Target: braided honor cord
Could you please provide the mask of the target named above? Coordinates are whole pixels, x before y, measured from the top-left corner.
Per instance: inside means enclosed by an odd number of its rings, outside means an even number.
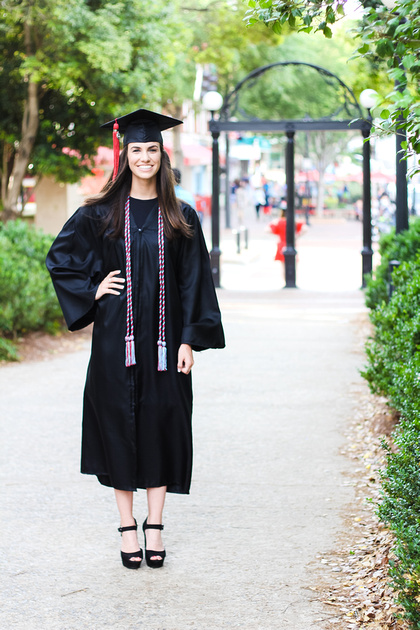
[[[127,293],[127,329],[125,339],[126,344],[125,361],[125,365],[128,367],[136,364],[135,351],[132,293],[131,260],[130,221],[130,197],[128,197],[125,206],[125,232],[126,273]],[[165,261],[163,220],[161,212],[159,207],[158,212],[158,246],[159,268],[159,325],[158,352],[158,371],[167,371],[167,354],[165,328],[165,274],[164,265]]]
[[[135,352],[134,335],[133,307],[132,300],[131,258],[130,224],[130,197],[128,196],[125,206],[125,242],[126,264],[127,301],[127,330],[125,338],[126,345],[125,348],[125,365],[128,367],[136,364]]]
[[[165,261],[164,238],[163,220],[161,211],[159,207],[158,212],[158,241],[159,263],[159,336],[157,344],[158,344],[158,371],[167,371],[167,353],[165,327]]]

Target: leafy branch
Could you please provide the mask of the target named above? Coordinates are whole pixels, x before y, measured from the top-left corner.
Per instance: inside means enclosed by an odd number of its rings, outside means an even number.
[[[420,154],[420,0],[397,0],[395,8],[391,11],[378,0],[364,0],[362,16],[353,31],[354,36],[359,40],[359,46],[352,58],[366,57],[370,62],[384,66],[390,80],[394,81],[394,88],[389,94],[382,94],[382,101],[379,107],[381,121],[378,125],[380,132],[388,134],[405,131],[408,139],[405,147],[405,157]],[[333,36],[333,24],[344,16],[345,0],[312,0],[305,2],[298,0],[248,0],[249,9],[246,13],[244,20],[248,26],[263,22],[277,33],[281,32],[286,25],[296,30],[308,33],[320,31],[329,39]]]
[[[337,0],[311,1],[307,2],[299,0],[287,1],[289,0],[249,0],[247,5],[251,8],[246,12],[245,19],[248,26],[255,24],[262,21],[273,28],[274,32],[280,34],[285,24],[292,28],[309,33],[312,31],[322,31],[327,38],[331,38],[332,34],[331,25],[344,16],[344,6],[347,0]]]

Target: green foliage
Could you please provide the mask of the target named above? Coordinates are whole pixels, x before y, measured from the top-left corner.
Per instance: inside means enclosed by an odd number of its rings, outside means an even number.
[[[383,98],[380,104],[382,122],[376,125],[376,132],[380,134],[397,133],[403,129],[411,141],[404,148],[407,154],[420,154],[420,106],[419,102],[420,92],[420,0],[398,0],[394,9],[390,11],[379,1],[365,11],[363,19],[356,28],[356,35],[364,42],[362,55],[368,58],[380,58],[387,67],[388,76],[395,82],[394,87],[389,93],[381,91]],[[411,174],[418,170],[416,166]]]
[[[383,489],[383,500],[379,509],[379,517],[390,525],[395,535],[396,543],[394,551],[398,561],[391,563],[390,573],[394,587],[398,593],[398,600],[405,609],[405,618],[411,623],[413,628],[419,628],[420,620],[420,611],[418,603],[420,596],[420,428],[418,418],[419,409],[417,404],[417,417],[402,421],[394,437],[397,452],[387,451],[387,467],[382,479]],[[409,384],[410,377],[407,381],[403,379],[402,384]],[[415,390],[420,394],[418,383]],[[417,361],[417,371],[420,366]]]
[[[280,33],[283,26],[287,24],[292,28],[296,28],[307,33],[314,31],[321,31],[327,38],[331,38],[332,32],[330,25],[334,24],[337,18],[344,16],[344,6],[347,0],[323,0],[308,2],[301,0],[248,0],[248,5],[250,8],[246,13],[246,22],[250,26],[262,21]]]
[[[23,113],[27,100],[28,77],[37,81],[39,101],[39,127],[35,146],[30,158],[32,176],[51,176],[60,181],[75,182],[81,177],[89,164],[88,158],[94,154],[98,145],[110,142],[110,134],[100,130],[100,124],[115,115],[143,106],[150,109],[164,107],[170,114],[178,116],[183,101],[193,96],[197,63],[213,65],[218,78],[218,89],[224,94],[249,72],[259,66],[283,59],[297,58],[315,63],[328,56],[330,69],[347,75],[346,60],[351,53],[349,39],[341,36],[332,42],[333,53],[320,44],[322,37],[304,50],[296,38],[283,50],[291,28],[285,27],[281,36],[270,30],[261,22],[251,30],[244,28],[242,0],[197,1],[193,2],[156,0],[152,3],[135,0],[45,0],[35,3],[31,0],[6,0],[7,10],[0,11],[0,48],[2,60],[0,78],[0,150],[8,162],[8,174],[12,169],[16,155],[15,150],[21,138]],[[303,81],[289,81],[281,96],[290,111],[299,103],[304,115],[312,105],[322,112],[327,106],[329,87],[326,82],[312,90],[312,100],[308,99],[308,90],[302,87]],[[264,89],[264,99],[253,99],[266,109],[278,100],[278,83],[272,80]],[[359,64],[352,74],[356,81],[364,75]]]
[[[35,82],[37,86],[39,127],[34,148],[30,150],[31,175],[38,177],[48,175],[59,181],[75,182],[83,175],[99,144],[110,143],[111,135],[100,129],[100,124],[115,116],[139,107],[164,109],[171,115],[182,116],[180,109],[185,99],[192,99],[196,75],[196,64],[215,64],[220,89],[223,93],[248,71],[265,62],[268,49],[280,43],[280,37],[271,32],[268,37],[264,26],[250,34],[243,23],[243,7],[240,0],[222,0],[216,3],[200,0],[189,2],[157,0],[150,2],[137,0],[5,0],[0,16],[0,51],[2,59],[0,77],[0,151],[4,159],[0,166],[2,197],[4,204],[10,173],[17,182],[27,166],[15,173],[18,154],[16,150],[22,139],[22,123],[28,102],[28,85]]]
[[[18,335],[29,331],[45,329],[52,330],[62,319],[61,311],[47,270],[45,266],[45,258],[53,239],[40,231],[32,228],[22,221],[11,221],[6,224],[0,224],[0,358],[12,359],[16,358],[16,352],[12,342]]]
[[[179,8],[183,23],[188,32],[187,42],[191,45],[189,57],[196,63],[204,65],[211,64],[214,68],[217,75],[218,90],[224,95],[241,79],[251,71],[276,59],[281,50],[280,45],[284,39],[272,31],[268,31],[262,23],[258,25],[251,31],[246,29],[243,20],[243,0],[221,0],[217,2],[208,2],[208,0],[197,0],[193,3],[180,1]]]
[[[363,373],[373,392],[386,396],[391,406],[400,415],[401,420],[395,433],[393,450],[384,443],[387,465],[382,474],[382,500],[378,510],[379,517],[389,525],[395,536],[394,552],[397,560],[391,564],[390,574],[400,602],[405,609],[405,618],[416,628],[420,627],[420,508],[420,266],[419,243],[420,229],[417,223],[410,227],[409,231],[397,236],[398,242],[395,248],[390,234],[381,245],[387,257],[397,252],[407,259],[393,273],[394,292],[390,301],[383,300],[371,313],[371,320],[374,326],[374,332],[366,347],[368,363]]]
[[[34,2],[30,0],[6,0],[0,12],[0,50],[2,59],[0,77],[0,149],[8,172],[2,172],[2,183],[7,190],[7,183],[18,156],[17,149],[22,136],[22,123],[28,102],[28,83],[36,84],[39,103],[39,126],[35,147],[29,159],[33,165],[31,175],[39,176],[47,174],[63,181],[74,181],[80,178],[86,168],[83,159],[94,155],[99,144],[109,141],[109,137],[100,128],[100,124],[119,114],[143,106],[151,108],[160,105],[165,77],[175,72],[170,43],[175,39],[174,19],[171,4],[162,0],[146,3],[141,0],[45,0]],[[74,152],[62,153],[64,147]],[[171,38],[165,37],[165,33],[171,33]]]
[[[393,280],[395,288],[392,298],[388,302],[384,301],[371,312],[371,320],[376,329],[374,335],[367,345],[367,353],[369,364],[364,374],[374,391],[396,399],[399,395],[399,388],[395,389],[395,385],[398,380],[397,371],[401,362],[405,365],[414,357],[420,344],[420,257],[416,256],[414,260],[403,263],[393,274]]]
[[[366,57],[373,65],[385,67],[390,81],[395,83],[395,88],[389,91],[386,85],[379,91],[383,97],[382,108],[382,122],[377,128],[378,133],[397,133],[404,129],[410,141],[405,148],[406,154],[420,154],[420,107],[419,103],[420,89],[420,0],[397,0],[395,8],[391,11],[378,1],[366,0],[363,4],[364,10],[355,31],[359,41],[356,57]],[[341,19],[344,15],[345,0],[314,0],[310,2],[299,0],[249,0],[245,20],[249,26],[262,22],[280,33],[285,25],[307,33],[321,31],[327,39],[331,38],[335,30],[332,26],[337,19]]]
[[[236,62],[232,62],[228,81],[224,79],[220,89],[230,88],[245,75],[259,67],[274,63],[295,60],[310,64],[317,64],[338,75],[340,79],[352,86],[359,86],[368,71],[368,63],[364,60],[349,60],[354,48],[354,40],[340,27],[340,36],[328,43],[322,36],[302,39],[301,34],[285,29],[283,38],[277,37],[277,41],[272,39],[272,31],[266,29],[261,32],[262,25],[242,33],[235,21],[236,40],[244,40],[240,49],[233,49],[234,39],[229,52],[229,57],[235,56]],[[239,95],[239,107],[245,111],[248,116],[257,116],[262,119],[278,117],[285,118],[296,118],[329,116],[344,107],[344,93],[341,85],[332,78],[302,65],[298,67],[290,66],[270,69],[253,82],[246,85]],[[222,61],[217,61],[218,50],[209,39],[209,45],[197,54],[197,59],[213,61],[217,67],[219,76]],[[357,110],[347,111],[348,116],[357,116]]]
[[[17,361],[19,358],[15,343],[12,341],[4,338],[0,336],[0,360],[13,361]]]
[[[379,247],[381,262],[376,268],[373,276],[368,282],[366,290],[366,305],[371,309],[375,309],[388,300],[389,272],[389,261],[396,260],[400,262],[412,261],[420,249],[420,220],[416,219],[411,221],[409,229],[395,235],[395,231],[381,236]]]

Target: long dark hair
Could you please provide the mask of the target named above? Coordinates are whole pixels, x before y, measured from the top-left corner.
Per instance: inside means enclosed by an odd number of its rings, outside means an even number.
[[[130,193],[132,181],[132,174],[128,163],[127,146],[122,149],[120,156],[118,173],[113,181],[112,175],[100,193],[86,200],[85,205],[109,204],[110,208],[103,222],[101,233],[107,232],[111,238],[121,238],[124,234],[124,210],[127,197]],[[162,214],[165,234],[167,238],[171,240],[181,235],[189,238],[193,237],[193,230],[186,220],[182,211],[180,202],[176,197],[174,188],[175,182],[168,155],[161,143],[159,143],[161,152],[161,164],[156,181],[158,201]]]

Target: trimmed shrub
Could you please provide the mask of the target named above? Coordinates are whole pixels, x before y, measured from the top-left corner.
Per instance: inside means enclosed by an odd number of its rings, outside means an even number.
[[[396,543],[394,549],[397,560],[391,564],[390,574],[395,588],[398,593],[398,600],[405,610],[405,617],[415,629],[420,627],[420,462],[420,438],[419,403],[417,402],[410,411],[417,411],[415,420],[403,417],[394,435],[394,444],[397,449],[396,453],[386,447],[387,466],[382,475],[383,498],[378,510],[379,517],[390,526],[394,534]],[[419,397],[420,389],[418,376],[420,367],[420,362],[417,356],[415,361],[406,372],[405,385],[413,385]]]
[[[381,236],[379,243],[379,251],[381,258],[380,264],[377,266],[373,275],[368,281],[365,294],[366,303],[367,307],[373,310],[377,308],[383,303],[388,301],[389,266],[389,262],[393,260],[397,260],[401,262],[408,262],[412,261],[420,250],[420,219],[415,219],[410,221],[410,228],[396,235],[394,230],[390,233]]]
[[[382,394],[389,397],[398,396],[396,389],[396,372],[400,363],[404,364],[416,353],[420,345],[420,256],[417,256],[413,261],[402,264],[393,272],[394,294],[387,304],[384,300],[369,316],[375,328],[373,338],[367,342],[366,350],[369,363],[366,369],[362,374],[368,381],[373,392]]]
[[[16,359],[16,354],[12,341],[16,340],[17,336],[25,332],[44,329],[51,332],[61,326],[62,315],[51,281],[49,274],[45,266],[45,258],[53,238],[19,220],[0,225],[0,335],[1,339],[0,348],[0,358]]]
[[[390,574],[395,588],[398,593],[398,600],[405,610],[405,616],[413,628],[420,628],[420,351],[420,255],[414,254],[411,260],[403,263],[393,272],[394,293],[388,302],[383,300],[371,313],[371,320],[374,325],[374,334],[366,346],[368,365],[362,374],[367,380],[372,391],[387,396],[390,405],[400,414],[400,422],[393,436],[395,448],[391,449],[384,441],[386,453],[386,467],[382,474],[382,498],[378,510],[379,517],[388,524],[395,536],[394,552],[397,559],[391,566]],[[417,239],[417,224],[415,234],[410,236],[407,232],[399,236],[400,252],[407,254]],[[405,249],[401,246],[404,241]]]

